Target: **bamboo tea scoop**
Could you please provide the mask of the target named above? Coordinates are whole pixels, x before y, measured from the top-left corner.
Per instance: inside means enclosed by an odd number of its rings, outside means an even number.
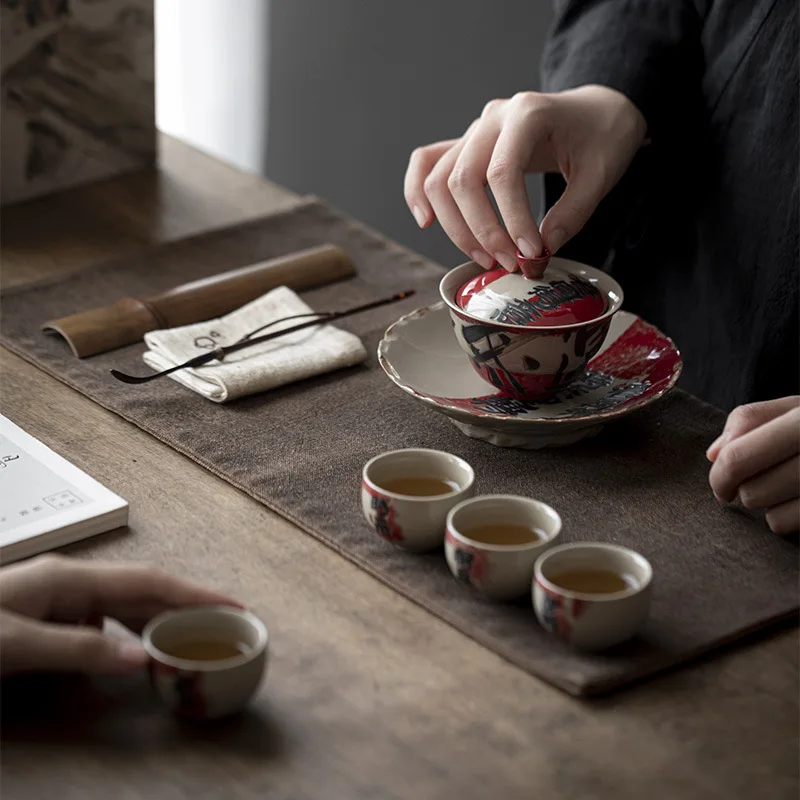
[[[323,245],[215,275],[148,296],[123,298],[110,306],[80,313],[45,323],[42,327],[44,331],[59,334],[67,341],[75,355],[82,358],[122,347],[142,340],[145,333],[152,330],[177,327],[222,316],[281,285],[300,291],[332,283],[355,275],[355,268],[345,252],[335,245]]]
[[[292,316],[273,321],[254,330],[238,341],[226,346],[221,346],[205,352],[183,363],[159,372],[144,376],[133,376],[114,369],[110,370],[112,376],[122,382],[130,384],[143,384],[183,369],[197,367],[214,360],[222,361],[226,355],[262,342],[267,341],[317,325],[329,323],[362,312],[401,301],[414,295],[415,290],[408,290],[383,299],[374,301],[338,312],[317,312]],[[278,323],[297,318],[312,315],[320,318],[304,322],[272,333],[254,336],[254,334]]]

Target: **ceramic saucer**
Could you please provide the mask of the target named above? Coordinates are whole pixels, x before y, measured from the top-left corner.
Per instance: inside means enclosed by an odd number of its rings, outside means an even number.
[[[590,362],[586,371],[563,391],[546,401],[524,401],[502,396],[495,387],[478,376],[456,341],[447,307],[440,302],[419,309],[401,318],[388,329],[378,347],[379,362],[391,380],[409,394],[449,418],[464,434],[500,446],[533,449],[570,444],[599,432],[604,423],[650,404],[674,386],[682,370],[682,360],[676,345],[656,328],[632,313],[619,311],[612,320],[608,335],[602,347]]]

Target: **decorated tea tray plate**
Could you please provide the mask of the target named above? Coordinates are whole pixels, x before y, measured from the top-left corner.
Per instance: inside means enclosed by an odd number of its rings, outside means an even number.
[[[546,401],[523,401],[503,396],[472,369],[468,358],[456,342],[447,308],[440,302],[417,310],[401,318],[387,330],[378,348],[379,361],[389,378],[407,393],[449,418],[464,434],[501,446],[533,449],[570,444],[598,433],[604,423],[650,404],[674,386],[682,370],[682,359],[674,343],[656,328],[632,313],[620,311],[615,315],[603,346],[589,363],[587,370],[564,390]]]

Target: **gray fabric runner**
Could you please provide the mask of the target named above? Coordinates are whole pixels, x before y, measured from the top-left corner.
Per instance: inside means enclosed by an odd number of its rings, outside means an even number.
[[[3,292],[0,343],[237,486],[420,605],[525,670],[573,694],[593,694],[617,688],[794,615],[798,607],[798,551],[796,541],[776,538],[757,516],[719,507],[708,488],[705,449],[725,423],[723,413],[678,390],[646,409],[608,426],[597,438],[562,449],[527,451],[502,449],[464,437],[445,419],[391,385],[373,355],[384,330],[398,316],[435,300],[442,269],[311,198],[294,209],[239,226],[168,244],[136,257]],[[420,556],[396,551],[366,527],[358,500],[361,466],[372,456],[384,450],[423,446],[457,453],[475,467],[478,493],[516,493],[539,498],[559,510],[564,522],[563,540],[599,540],[628,545],[648,557],[655,570],[655,587],[652,614],[640,638],[603,655],[577,655],[541,632],[528,601],[505,605],[485,603],[466,593],[451,577],[441,552]],[[124,296],[150,293],[229,269],[326,242],[342,245],[358,267],[358,278],[302,294],[311,307],[323,310],[359,303],[408,288],[417,288],[418,296],[394,306],[375,310],[338,323],[361,337],[370,354],[367,364],[219,406],[166,379],[137,387],[122,385],[108,376],[109,367],[143,374],[142,343],[80,361],[62,340],[39,332],[42,321],[114,302]]]

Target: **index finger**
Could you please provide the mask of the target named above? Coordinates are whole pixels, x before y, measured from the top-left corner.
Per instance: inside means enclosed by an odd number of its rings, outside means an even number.
[[[715,461],[724,445],[736,438],[745,434],[800,405],[800,396],[795,395],[739,406],[728,415],[722,434],[708,447],[706,455],[711,462]]]
[[[487,171],[499,133],[497,122],[490,119],[479,124],[472,135],[465,143],[447,180],[451,195],[472,235],[484,251],[489,254],[509,272],[517,270],[516,254],[517,247],[501,224],[491,204],[486,191]]]
[[[794,409],[756,428],[724,445],[712,467],[709,476],[709,481],[715,496],[726,502],[731,502],[735,497],[742,483],[769,468],[781,463],[798,454],[800,450],[800,409]]]
[[[530,259],[542,256],[544,246],[539,229],[533,216],[525,182],[525,167],[529,162],[535,149],[546,136],[546,129],[541,125],[526,125],[515,116],[501,131],[487,169],[487,176],[501,216],[508,232],[523,256]]]
[[[139,564],[124,564],[104,562],[88,562],[52,555],[4,569],[0,586],[0,601],[4,607],[35,618],[79,619],[95,614],[107,616],[151,616],[163,610],[195,605],[226,604],[240,605],[226,595],[166,573],[161,569]]]

